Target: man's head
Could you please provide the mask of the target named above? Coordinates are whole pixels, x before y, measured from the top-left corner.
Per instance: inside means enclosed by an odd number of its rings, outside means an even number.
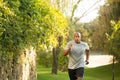
[[[74,40],[76,43],[80,43],[81,39],[81,34],[79,32],[75,32],[74,35]]]

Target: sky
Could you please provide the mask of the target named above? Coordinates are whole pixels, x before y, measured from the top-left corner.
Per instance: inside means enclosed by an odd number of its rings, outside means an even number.
[[[77,10],[76,9],[74,17],[81,17],[83,14],[84,13],[87,11],[88,11],[86,15],[85,13],[85,16],[80,19],[80,22],[89,22],[93,20],[98,16],[100,15],[98,13],[100,6],[104,5],[105,1],[106,0],[82,0],[79,4]]]

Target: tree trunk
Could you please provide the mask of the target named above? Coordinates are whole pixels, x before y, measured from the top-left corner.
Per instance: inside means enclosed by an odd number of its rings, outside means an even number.
[[[52,74],[57,74],[58,64],[58,53],[56,52],[56,48],[53,48],[53,57],[52,70]]]
[[[58,44],[59,42],[58,46],[53,48],[53,57],[52,70],[52,74],[57,74],[58,64],[58,57],[60,52],[60,48],[62,43],[62,37],[58,37]]]
[[[16,53],[12,58],[6,59],[8,58],[4,59],[1,59],[2,57],[0,59],[0,80],[37,80],[36,71],[36,55],[35,51],[32,47],[29,49],[24,50],[26,51],[22,51],[18,53]]]
[[[114,56],[113,54],[113,58],[112,69],[112,80],[114,80],[114,63],[115,61]]]

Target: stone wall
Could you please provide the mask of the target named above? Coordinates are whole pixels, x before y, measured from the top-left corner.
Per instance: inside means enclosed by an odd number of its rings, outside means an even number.
[[[0,62],[0,80],[37,80],[36,65],[36,53],[34,49],[33,48],[32,46],[30,49],[26,49],[23,51],[22,51],[19,53],[14,57],[5,60],[1,58],[3,57],[1,55]]]

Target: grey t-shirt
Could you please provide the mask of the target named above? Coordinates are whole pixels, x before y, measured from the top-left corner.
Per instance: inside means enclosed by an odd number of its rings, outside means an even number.
[[[75,41],[71,41],[69,42],[68,42],[65,48],[65,50],[69,49],[70,44],[72,44],[72,48],[69,54],[69,60],[68,69],[76,69],[80,67],[84,67],[84,56],[86,48],[88,51],[89,49],[89,47],[87,43],[81,41],[78,45]]]

